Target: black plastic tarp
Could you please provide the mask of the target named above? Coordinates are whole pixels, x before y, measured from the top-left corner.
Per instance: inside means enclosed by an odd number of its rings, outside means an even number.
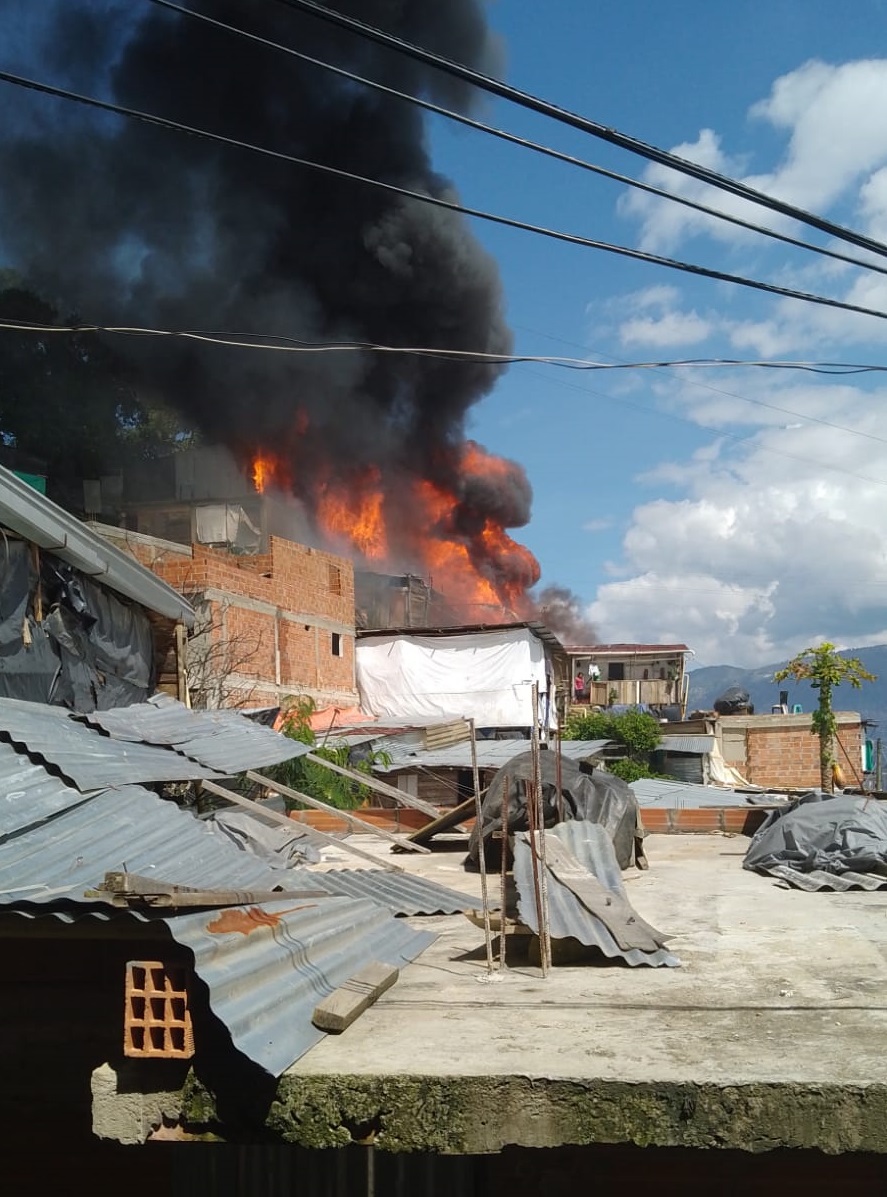
[[[878,888],[887,884],[887,812],[883,802],[865,795],[829,795],[812,791],[786,810],[772,812],[752,839],[744,861],[744,868],[777,877],[796,887],[811,890],[823,889]]]
[[[66,706],[82,713],[144,701],[153,691],[153,642],[150,622],[145,612],[46,552],[40,552],[40,600],[38,604],[36,559],[27,543],[8,536],[0,546],[0,696]]]
[[[602,825],[610,836],[620,868],[627,868],[635,861],[643,861],[641,825],[637,798],[626,782],[602,769],[586,772],[575,761],[561,758],[561,788],[564,820],[588,820]],[[501,859],[499,841],[493,839],[494,833],[503,829],[502,813],[507,791],[508,833],[528,830],[526,790],[533,777],[533,760],[531,751],[515,757],[495,774],[482,803],[483,833],[486,860],[493,866]],[[551,827],[560,821],[557,800],[557,760],[555,751],[545,750],[540,752],[545,827]],[[478,864],[479,835],[475,826],[470,838],[467,865]]]

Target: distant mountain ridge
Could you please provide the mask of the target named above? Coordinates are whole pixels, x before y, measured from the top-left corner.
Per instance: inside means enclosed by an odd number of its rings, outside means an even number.
[[[748,691],[757,714],[770,713],[771,707],[779,702],[779,690],[789,690],[789,705],[800,704],[807,713],[816,706],[817,696],[808,683],[774,682],[773,675],[787,663],[782,661],[761,668],[747,669],[728,665],[704,667],[691,671],[688,710],[713,708],[714,701],[729,687],[739,686]],[[858,690],[846,683],[835,689],[833,701],[834,710],[859,711],[864,718],[881,725],[874,735],[883,734],[887,739],[887,644],[864,648],[842,650],[840,655],[859,658],[866,668],[878,678],[875,682],[866,683]]]

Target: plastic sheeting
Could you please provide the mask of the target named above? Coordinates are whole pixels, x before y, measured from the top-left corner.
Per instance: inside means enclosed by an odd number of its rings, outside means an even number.
[[[612,842],[620,869],[628,868],[632,863],[643,859],[641,840],[643,835],[637,797],[627,783],[602,769],[586,773],[573,761],[561,759],[561,787],[564,820],[585,820],[602,825]],[[493,841],[493,834],[502,829],[502,810],[507,801],[509,834],[528,830],[526,788],[533,778],[532,753],[527,752],[507,763],[493,778],[482,805],[483,839],[487,862],[498,865],[501,841]],[[541,752],[540,757],[545,827],[553,827],[559,820],[557,801],[557,760],[554,752]],[[470,838],[468,863],[478,863],[478,833],[475,825]]]
[[[813,791],[788,809],[772,812],[752,839],[744,861],[744,868],[777,877],[796,888],[815,890],[887,887],[887,811],[882,802],[864,795],[831,796]]]
[[[358,640],[356,656],[357,676],[362,710],[372,716],[423,721],[444,721],[458,717],[473,718],[477,727],[526,727],[533,723],[532,686],[535,681],[540,689],[540,716],[548,710],[544,697],[549,690],[544,645],[529,628],[510,628],[437,636],[395,634]]]
[[[150,624],[142,608],[126,602],[49,553],[41,553],[42,623],[36,617],[37,574],[27,543],[8,539],[1,550],[6,558],[0,565],[0,697],[65,706],[84,712],[144,701],[153,689],[153,650]]]

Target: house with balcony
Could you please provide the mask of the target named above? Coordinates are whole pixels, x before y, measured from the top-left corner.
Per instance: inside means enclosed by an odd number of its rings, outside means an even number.
[[[574,681],[570,698],[572,704],[587,704],[601,707],[644,704],[656,707],[678,706],[685,712],[689,684],[686,662],[692,651],[684,644],[651,644],[613,643],[565,647]],[[580,673],[583,682],[581,691],[576,689],[575,681]]]

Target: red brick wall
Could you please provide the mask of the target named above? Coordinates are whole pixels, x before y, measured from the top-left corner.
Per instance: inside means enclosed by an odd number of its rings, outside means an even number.
[[[743,771],[747,780],[755,784],[773,788],[818,788],[820,784],[819,739],[809,728],[765,727],[750,726],[746,729],[747,761]],[[839,726],[838,743],[836,758],[848,785],[857,784],[861,777],[861,757],[862,729],[860,723]]]
[[[311,695],[321,704],[332,701],[348,705],[356,704],[354,641],[354,583],[352,563],[342,557],[272,536],[268,554],[241,556],[195,544],[188,548],[127,531],[101,527],[97,529],[203,608],[216,636],[229,647],[220,657],[230,675],[228,688],[243,695],[245,706],[273,705],[289,695]],[[333,651],[333,637],[338,636],[339,654]]]

